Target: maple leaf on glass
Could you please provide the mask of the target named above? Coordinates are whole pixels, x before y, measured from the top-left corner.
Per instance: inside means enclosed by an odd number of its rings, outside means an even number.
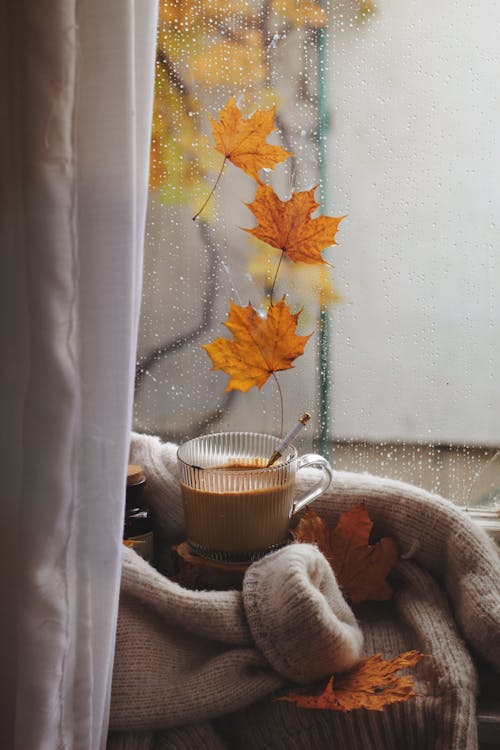
[[[341,515],[335,529],[330,529],[325,520],[308,508],[297,526],[292,532],[295,541],[312,543],[316,544],[329,562],[344,594],[353,604],[365,601],[383,601],[392,598],[393,591],[386,578],[398,558],[398,550],[395,540],[387,536],[372,544],[368,544],[373,524],[364,506],[359,506]]]
[[[328,263],[321,255],[322,250],[336,243],[335,238],[340,221],[345,217],[337,217],[319,216],[312,219],[311,215],[319,206],[314,197],[315,187],[309,190],[293,193],[289,200],[283,202],[268,185],[259,185],[252,203],[246,204],[254,215],[258,223],[256,227],[244,230],[258,239],[280,250],[292,261],[311,264]]]
[[[414,694],[412,677],[407,675],[397,676],[395,673],[403,669],[415,666],[425,654],[416,651],[407,651],[389,660],[383,660],[379,653],[362,660],[352,669],[345,673],[330,678],[324,688],[310,692],[292,692],[275,700],[291,702],[300,708],[331,710],[346,712],[360,708],[381,711],[388,705],[409,700]]]
[[[219,112],[219,121],[210,117],[210,122],[216,150],[223,154],[224,159],[214,185],[205,201],[193,218],[195,220],[202,212],[216,189],[222,175],[227,159],[241,169],[260,184],[258,173],[261,168],[272,169],[278,164],[292,155],[280,146],[268,144],[265,139],[274,129],[274,107],[269,110],[258,110],[248,118],[244,118],[233,96]]]
[[[283,298],[280,302],[270,308],[265,316],[261,316],[250,304],[243,308],[231,301],[226,326],[233,336],[232,340],[220,337],[203,347],[211,358],[214,370],[221,370],[231,376],[225,391],[238,390],[245,392],[255,385],[259,390],[273,373],[292,368],[294,360],[304,352],[305,345],[312,334],[301,336],[295,333],[300,312],[293,314]]]
[[[274,122],[275,107],[269,110],[258,110],[246,120],[242,115],[233,96],[231,97],[223,109],[219,110],[219,122],[210,117],[210,122],[215,143],[215,148],[236,166],[241,169],[255,180],[260,183],[258,173],[261,168],[272,169],[278,164],[292,155],[280,146],[268,144],[265,139],[275,129]]]

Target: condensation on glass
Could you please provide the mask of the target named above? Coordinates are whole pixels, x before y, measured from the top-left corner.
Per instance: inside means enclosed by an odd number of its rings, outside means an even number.
[[[482,499],[474,494],[480,472],[500,447],[500,317],[499,166],[499,50],[496,37],[500,8],[494,2],[400,3],[395,0],[330,2],[198,0],[161,4],[157,57],[157,92],[153,131],[152,163],[134,427],[177,441],[211,430],[279,431],[279,402],[273,382],[247,393],[223,393],[228,376],[213,371],[202,345],[222,334],[230,300],[264,306],[265,286],[277,259],[239,229],[253,226],[253,217],[244,204],[252,200],[256,184],[228,163],[216,193],[199,220],[191,220],[211,189],[223,157],[213,150],[209,121],[233,94],[245,113],[277,104],[277,132],[270,138],[296,155],[263,177],[284,197],[320,183],[317,196],[327,195],[326,214],[346,215],[338,235],[339,244],[323,254],[333,265],[329,290],[330,457],[335,468],[371,472],[416,483],[465,504]],[[299,447],[308,450],[319,428],[318,317],[321,279],[307,268],[285,265],[278,294],[287,291],[290,304],[304,308],[300,333],[317,332],[292,371],[279,374],[285,397],[285,430],[305,409],[315,416]],[[327,152],[317,138],[326,121],[328,125]],[[324,64],[325,91],[317,84]]]

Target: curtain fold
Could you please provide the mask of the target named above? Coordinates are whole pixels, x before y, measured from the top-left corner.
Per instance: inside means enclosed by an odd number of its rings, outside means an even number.
[[[2,424],[1,434],[2,477],[9,477],[7,494],[2,491],[3,522],[0,529],[0,545],[10,564],[1,566],[0,581],[5,597],[0,635],[7,668],[1,697],[1,748],[98,750],[105,746],[120,574],[125,477],[132,412],[133,383],[140,298],[154,68],[157,0],[85,0],[53,0],[42,4],[21,2],[2,5],[2,82],[8,86],[7,115],[0,126],[3,163],[1,241],[4,255],[1,301],[2,349],[7,353],[1,375]]]

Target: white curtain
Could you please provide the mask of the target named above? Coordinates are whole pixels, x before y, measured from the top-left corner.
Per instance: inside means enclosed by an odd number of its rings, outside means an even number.
[[[0,77],[2,84],[0,128],[1,171],[1,223],[0,324],[2,360],[0,371],[1,426],[0,627],[2,678],[0,682],[0,747],[4,750],[98,750],[105,745],[119,587],[125,478],[130,430],[147,190],[149,133],[152,107],[157,0],[50,0],[38,3],[8,0],[0,5]]]

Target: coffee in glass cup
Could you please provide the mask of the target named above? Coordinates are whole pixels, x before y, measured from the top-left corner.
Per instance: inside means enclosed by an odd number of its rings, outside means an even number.
[[[197,437],[180,446],[177,453],[188,542],[194,553],[207,558],[224,562],[250,562],[285,544],[292,515],[314,500],[328,488],[332,477],[332,470],[325,458],[315,454],[307,454],[299,457],[295,447],[291,444],[277,463],[267,468],[268,460],[280,443],[279,439],[271,435],[245,432],[226,432]],[[322,476],[317,486],[301,498],[295,499],[295,479],[297,471],[306,466],[319,466],[322,470]]]

